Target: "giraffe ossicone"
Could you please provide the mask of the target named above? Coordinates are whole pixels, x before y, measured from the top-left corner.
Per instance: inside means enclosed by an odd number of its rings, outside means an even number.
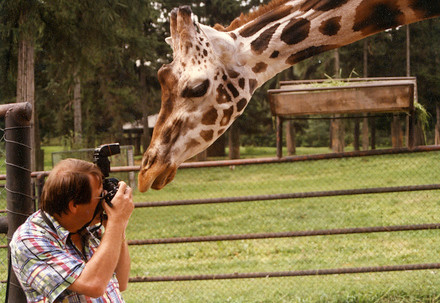
[[[300,61],[322,52],[352,43],[380,31],[426,19],[440,15],[440,0],[275,0],[255,12],[248,21],[245,15],[238,18],[226,29],[214,28],[193,22],[191,9],[186,6],[174,9],[170,16],[170,27],[171,37],[167,39],[173,51],[173,61],[161,67],[158,76],[162,91],[162,103],[150,145],[143,157],[138,179],[138,188],[142,193],[150,188],[160,189],[172,181],[180,164],[205,149],[224,133],[227,129],[244,110],[256,89],[279,72]]]

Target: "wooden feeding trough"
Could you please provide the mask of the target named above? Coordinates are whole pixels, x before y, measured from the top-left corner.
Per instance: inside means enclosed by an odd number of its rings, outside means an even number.
[[[409,148],[413,146],[414,118],[414,102],[416,90],[416,78],[412,77],[395,78],[371,78],[339,79],[331,83],[327,80],[293,81],[281,81],[279,89],[268,90],[269,99],[272,113],[277,119],[277,157],[282,157],[282,125],[284,120],[301,116],[318,115],[349,114],[384,113],[390,113],[407,112],[409,118],[407,127]]]

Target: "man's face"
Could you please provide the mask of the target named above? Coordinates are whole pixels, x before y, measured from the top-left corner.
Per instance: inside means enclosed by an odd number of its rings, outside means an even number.
[[[89,178],[91,186],[92,192],[91,199],[89,203],[83,204],[78,205],[79,208],[78,219],[85,224],[91,221],[95,212],[95,210],[98,204],[101,203],[101,198],[103,191],[102,183],[100,179],[98,177],[92,176],[90,174]],[[92,224],[93,226],[93,221]]]

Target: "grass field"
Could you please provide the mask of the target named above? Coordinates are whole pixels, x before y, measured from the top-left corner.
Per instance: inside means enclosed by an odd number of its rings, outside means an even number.
[[[426,263],[437,263],[440,250],[438,230],[288,238],[160,245],[131,246],[132,266],[131,276],[163,276],[287,271]],[[127,232],[128,240],[159,238],[313,230],[324,229],[416,224],[440,222],[440,191],[414,192],[279,200],[169,207],[137,208],[133,214]],[[376,187],[417,185],[439,183],[439,152],[290,163],[179,170],[175,180],[161,191],[135,192],[135,202],[226,197]],[[434,270],[423,271],[274,278],[176,282],[131,283],[124,296],[128,303],[143,302],[440,302],[440,271]],[[243,157],[274,157],[275,149],[248,148],[242,151]],[[327,153],[325,148],[317,151],[312,149],[299,149],[298,154]],[[46,170],[50,169],[50,161],[46,154]]]
[[[131,246],[133,276],[191,275],[286,271],[425,263],[437,263],[440,250],[438,243],[438,230],[405,232],[273,239],[141,246]],[[149,208],[136,209],[129,227],[128,238],[136,239],[292,231],[338,228],[416,224],[439,222],[440,214],[436,211],[440,204],[440,191],[380,194],[321,198],[297,199],[205,205]],[[135,201],[157,201],[178,199],[207,198],[313,191],[438,183],[439,153],[423,153],[408,155],[400,155],[251,166],[179,170],[176,180],[163,190],[135,194]],[[440,271],[425,270],[409,272],[343,275],[316,277],[274,278],[243,280],[143,283],[131,284],[125,296],[128,302],[436,302],[440,293]]]

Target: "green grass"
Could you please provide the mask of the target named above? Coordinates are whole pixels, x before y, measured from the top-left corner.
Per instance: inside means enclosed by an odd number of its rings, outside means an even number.
[[[286,271],[424,263],[436,263],[440,252],[438,244],[438,230],[405,232],[273,239],[141,246],[130,246],[132,258],[132,276],[188,275]],[[128,230],[128,239],[135,239],[272,232],[431,223],[439,222],[440,191],[399,193],[235,203],[135,209]],[[421,153],[417,154],[329,160],[267,165],[179,170],[175,180],[162,191],[150,191],[144,194],[135,193],[135,201],[155,201],[179,199],[208,198],[343,189],[438,183],[438,153]],[[427,271],[370,274],[340,275],[322,277],[305,277],[218,281],[203,281],[163,283],[133,283],[125,295],[127,302],[421,302],[435,302],[439,297],[440,271]]]
[[[287,271],[424,263],[437,263],[440,251],[438,230],[424,231],[252,240],[141,246],[130,246],[132,261],[131,276],[189,275]],[[156,238],[274,232],[432,223],[440,222],[440,191],[414,192],[281,200],[150,208],[137,208],[133,213],[127,232],[128,240]],[[439,183],[439,152],[422,153],[288,163],[194,169],[180,169],[174,181],[161,191],[135,192],[134,197],[135,202],[226,197],[391,186],[398,186]],[[124,296],[127,302],[360,302],[436,302],[440,300],[440,270],[300,277],[178,282],[131,283]],[[241,152],[243,158],[275,156],[276,148],[243,148]],[[297,154],[327,153],[328,148],[318,150],[299,148]],[[50,166],[50,151],[59,151],[58,147],[46,148],[46,164]]]
[[[52,167],[52,153],[54,152],[58,152],[63,151],[63,147],[62,146],[54,145],[52,146],[44,146],[43,145],[42,150],[44,150],[44,169],[46,170],[50,170]]]
[[[332,276],[264,279],[212,281],[193,282],[157,283],[147,283],[131,284],[124,296],[127,302],[287,302],[320,302],[324,303],[355,302],[439,302],[438,283],[429,283],[429,277],[435,277],[435,273],[405,272],[403,273],[369,274],[364,274],[345,276]],[[407,281],[405,289],[394,286],[389,281],[403,280]],[[147,294],[142,297],[131,294]],[[214,288],[218,291],[208,292]]]

